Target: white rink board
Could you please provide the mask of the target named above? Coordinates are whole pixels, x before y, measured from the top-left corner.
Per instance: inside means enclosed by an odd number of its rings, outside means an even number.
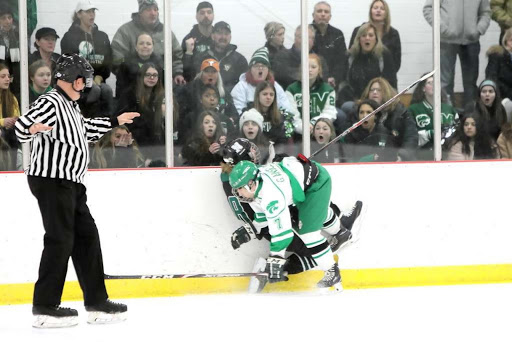
[[[333,201],[346,210],[359,198],[367,208],[359,241],[343,250],[340,256],[340,267],[346,269],[512,263],[510,217],[508,213],[512,162],[501,162],[338,165],[326,166],[333,178]],[[235,251],[230,247],[230,233],[240,225],[230,211],[221,186],[219,168],[191,169],[104,171],[90,172],[87,181],[89,206],[99,228],[106,274],[250,272],[256,255],[267,256],[268,246],[264,241],[252,242]],[[3,210],[0,239],[0,283],[35,282],[42,247],[43,229],[36,201],[29,191],[25,174],[0,174],[0,206]],[[75,271],[69,271],[68,280],[76,280]]]

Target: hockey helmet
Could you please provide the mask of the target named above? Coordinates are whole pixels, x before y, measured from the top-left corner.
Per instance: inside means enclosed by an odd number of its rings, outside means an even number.
[[[249,184],[250,181],[256,179],[259,172],[258,168],[253,162],[244,160],[238,163],[233,169],[229,176],[229,181],[230,185],[233,189],[233,190],[241,188]]]
[[[258,164],[260,160],[260,152],[258,147],[247,139],[243,138],[237,138],[230,141],[224,146],[223,151],[223,158],[224,162],[234,166],[243,160],[252,161],[253,163]]]
[[[87,60],[77,54],[73,53],[65,53],[57,60],[55,72],[54,77],[57,80],[62,80],[66,82],[71,83],[80,78],[84,78],[85,88],[91,88],[93,83],[93,76],[94,70]]]

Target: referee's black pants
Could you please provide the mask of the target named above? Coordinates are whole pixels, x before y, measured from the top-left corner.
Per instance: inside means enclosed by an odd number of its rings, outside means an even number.
[[[102,256],[99,237],[97,228],[86,203],[86,189],[84,185],[67,180],[28,176],[28,182],[31,192],[37,199],[41,213],[45,231],[44,244],[39,270],[39,277],[35,285],[33,301],[34,305],[60,305],[68,266],[69,257],[71,256],[80,286],[83,292],[85,305],[94,305],[108,298],[104,280],[104,273]]]

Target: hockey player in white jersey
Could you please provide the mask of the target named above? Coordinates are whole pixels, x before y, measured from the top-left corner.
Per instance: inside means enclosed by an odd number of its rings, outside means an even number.
[[[251,202],[251,206],[255,211],[255,215],[265,215],[271,237],[270,246],[270,255],[267,259],[266,270],[269,274],[269,281],[274,282],[287,280],[284,270],[286,262],[285,255],[287,248],[293,240],[294,233],[289,206],[294,205],[298,210],[299,225],[297,233],[308,249],[319,268],[325,271],[324,277],[317,283],[318,287],[324,288],[335,286],[341,290],[341,278],[338,266],[334,259],[332,251],[327,240],[320,232],[328,216],[331,191],[331,179],[326,169],[319,164],[308,160],[303,156],[297,157],[286,157],[280,163],[276,162],[260,167],[249,161],[242,161],[234,167],[229,177],[229,181],[234,193],[244,201]]]
[[[245,138],[236,138],[226,144],[223,149],[223,158],[221,179],[228,202],[236,217],[245,224],[233,233],[231,239],[233,248],[237,249],[243,244],[248,242],[255,237],[259,239],[263,237],[269,240],[267,223],[263,216],[256,217],[254,212],[249,203],[241,201],[235,196],[229,183],[229,175],[234,165],[243,160],[248,160],[258,165],[260,160],[260,153],[258,147]],[[359,216],[363,205],[361,201],[356,201],[351,210],[342,213],[337,205],[331,201],[327,220],[324,222],[323,233],[327,238],[334,254],[343,246],[351,242],[352,236],[352,228]],[[296,258],[292,258],[287,265],[288,274],[300,273],[317,265],[309,257],[309,252],[304,253],[306,248],[300,239],[294,238],[287,251],[296,254]],[[297,211],[295,207],[291,208],[292,221],[296,227]],[[280,161],[285,155],[276,155],[273,161]]]

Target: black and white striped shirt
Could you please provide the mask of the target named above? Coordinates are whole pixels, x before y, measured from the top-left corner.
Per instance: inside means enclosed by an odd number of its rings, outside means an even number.
[[[89,119],[83,117],[76,101],[71,100],[64,91],[57,87],[37,99],[31,106],[29,111],[18,119],[15,126],[17,136],[20,142],[32,142],[31,146],[30,167],[24,172],[28,175],[59,179],[65,179],[82,184],[88,166],[89,158],[88,141],[96,141],[112,128],[111,118],[99,118]],[[29,129],[34,123],[42,123],[54,128],[50,131],[40,132],[34,135],[30,134]],[[113,124],[117,124],[116,117]]]

